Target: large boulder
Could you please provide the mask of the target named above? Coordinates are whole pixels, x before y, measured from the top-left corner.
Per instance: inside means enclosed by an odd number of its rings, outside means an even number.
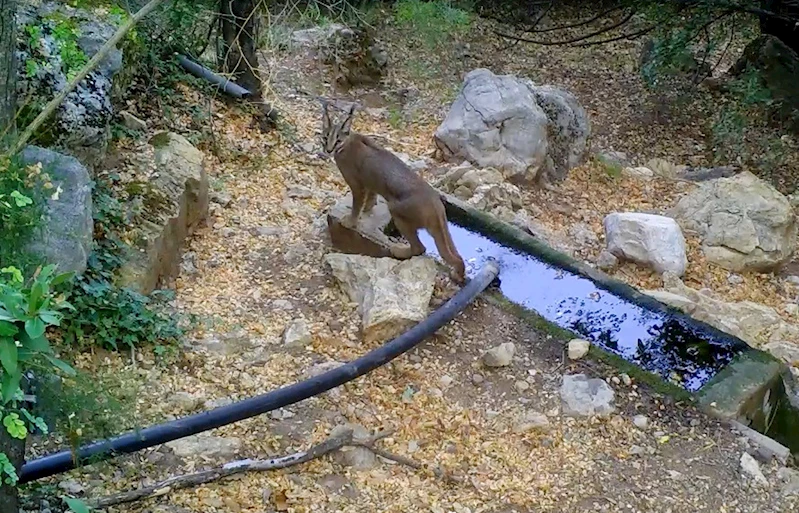
[[[391,258],[377,258],[361,255],[337,253],[330,253],[324,257],[340,285],[352,302],[359,304],[359,311],[362,317],[362,330],[365,341],[382,341],[398,335],[427,316],[428,309],[438,268],[434,260],[423,255],[406,260],[398,260]]]
[[[26,37],[19,37],[17,49],[18,59],[17,94],[19,98],[27,98],[29,103],[22,106],[22,116],[31,116],[37,112],[28,109],[28,105],[35,107],[41,105],[62,90],[82,65],[95,54],[106,41],[112,37],[122,20],[112,16],[102,16],[93,10],[73,8],[61,2],[46,1],[26,4],[19,9],[17,26]],[[110,124],[113,118],[112,95],[117,74],[122,68],[123,52],[115,48],[65,99],[58,108],[52,121],[39,136],[50,146],[63,147],[92,169],[104,158],[110,136]]]
[[[204,165],[204,155],[182,136],[167,132],[161,132],[153,137],[149,143],[152,148],[152,165],[156,171],[148,182],[133,184],[142,201],[144,221],[138,227],[138,237],[120,270],[119,280],[121,285],[130,287],[144,294],[149,294],[164,280],[175,278],[180,270],[181,252],[184,241],[207,215],[209,203],[209,181]],[[135,188],[129,186],[129,191]]]
[[[612,213],[605,217],[604,222],[608,251],[618,258],[635,262],[653,269],[659,273],[672,272],[680,276],[685,272],[687,263],[685,239],[679,226],[675,220],[668,217],[642,213],[627,212],[623,213]]]
[[[47,262],[57,264],[59,271],[82,273],[86,268],[88,256],[92,249],[93,231],[91,180],[87,169],[74,157],[64,155],[51,150],[29,145],[21,153],[21,159],[27,165],[41,164],[43,173],[47,173],[50,177],[54,192],[48,196],[44,209],[44,220],[41,228],[34,236],[27,249]]]
[[[530,183],[543,171],[549,179],[563,179],[569,170],[585,158],[589,128],[587,115],[574,96],[567,92],[550,86],[536,86],[531,81],[508,75],[497,75],[486,69],[476,69],[466,75],[463,85],[446,118],[434,134],[436,144],[447,160],[466,160],[480,167],[493,167],[502,171],[512,181],[519,183]]]
[[[566,178],[570,170],[585,161],[587,154],[590,126],[587,114],[575,96],[567,91],[550,85],[532,86],[532,92],[538,104],[544,111],[548,119],[548,158],[549,164],[546,169],[549,179],[553,181],[561,181]]]
[[[797,226],[795,214],[789,200],[770,185],[748,172],[743,172],[733,177],[718,179],[706,182],[696,189],[684,196],[670,212],[671,216],[677,218],[685,228],[698,232],[702,238],[703,251],[708,260],[732,271],[769,271],[789,261],[796,247]]]

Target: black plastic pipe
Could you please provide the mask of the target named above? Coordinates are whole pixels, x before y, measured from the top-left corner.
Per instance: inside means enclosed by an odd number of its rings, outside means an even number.
[[[238,85],[230,80],[215,73],[209,69],[201,65],[190,60],[185,55],[177,54],[178,62],[188,71],[192,74],[209,82],[217,86],[225,93],[238,98],[249,98],[252,94],[250,91]]]
[[[137,451],[213,429],[290,405],[323,393],[359,377],[385,364],[416,346],[452,319],[474,300],[499,274],[498,264],[489,260],[476,276],[455,295],[427,318],[393,340],[357,359],[317,376],[249,399],[129,433],[114,438],[85,445],[76,451],[65,450],[25,463],[21,470],[20,482],[25,483],[71,470],[83,462],[88,464],[110,459],[119,455]]]

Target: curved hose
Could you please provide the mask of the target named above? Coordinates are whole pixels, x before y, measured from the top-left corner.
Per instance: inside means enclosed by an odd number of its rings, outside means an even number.
[[[315,377],[242,401],[118,436],[110,439],[89,444],[78,449],[76,454],[68,450],[58,452],[26,463],[21,469],[20,483],[29,482],[73,469],[82,461],[97,462],[203,432],[287,406],[323,393],[363,375],[386,363],[413,348],[452,319],[469,304],[498,276],[499,268],[495,262],[489,260],[476,276],[446,303],[427,318],[393,340],[357,359]]]

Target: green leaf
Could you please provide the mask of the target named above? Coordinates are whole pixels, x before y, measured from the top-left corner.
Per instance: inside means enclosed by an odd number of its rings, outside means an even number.
[[[52,280],[50,285],[55,286],[62,284],[70,279],[74,276],[74,272],[67,272],[56,275]]]
[[[16,373],[18,370],[18,354],[17,347],[13,339],[8,338],[0,339],[0,363],[5,370],[9,373]]]
[[[14,322],[18,320],[15,316],[12,315],[9,311],[4,308],[0,307],[0,321],[5,321]]]
[[[62,316],[60,313],[50,310],[43,310],[39,312],[39,317],[45,324],[49,325],[58,326],[62,320]]]
[[[85,502],[79,499],[66,497],[62,497],[68,508],[74,513],[90,513],[91,510]]]
[[[48,353],[51,351],[49,342],[45,336],[41,336],[34,338],[29,337],[26,332],[19,337],[21,343],[23,347],[31,351],[44,353]]]
[[[33,316],[37,311],[39,307],[39,302],[44,294],[45,292],[45,288],[43,284],[37,280],[33,285],[30,292],[28,300],[28,311],[29,315]]]
[[[19,387],[19,385],[21,378],[21,374],[17,371],[16,373],[4,372],[0,378],[0,394],[2,397],[4,403],[11,401]]]
[[[11,274],[12,280],[18,283],[22,283],[24,280],[22,273],[19,269],[13,266],[8,266],[0,269],[0,273],[5,274]]]
[[[40,430],[43,434],[47,435],[49,431],[48,427],[44,420],[40,417],[36,417],[34,416],[24,408],[20,410],[30,423]]]
[[[16,206],[21,208],[32,204],[33,200],[26,196],[15,190],[11,192],[10,196],[14,199]]]
[[[39,317],[25,321],[25,330],[28,335],[31,339],[36,339],[40,337],[44,334],[46,327],[44,323]]]
[[[19,331],[16,325],[12,323],[5,320],[0,319],[0,337],[8,337],[16,335]]]
[[[14,412],[6,415],[3,419],[3,424],[6,428],[7,432],[14,438],[23,440],[27,437],[28,431],[24,421],[20,419],[19,414]]]
[[[45,356],[53,366],[59,369],[65,373],[70,376],[75,376],[76,372],[70,365],[63,361],[59,359],[49,355],[45,355]]]

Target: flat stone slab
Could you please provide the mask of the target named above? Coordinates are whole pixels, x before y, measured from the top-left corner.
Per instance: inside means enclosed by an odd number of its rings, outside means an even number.
[[[377,195],[377,202],[370,213],[362,213],[356,229],[345,226],[341,221],[351,213],[352,197],[349,193],[337,203],[328,211],[328,229],[333,247],[341,253],[354,254],[376,257],[392,257],[390,248],[397,245],[384,233],[392,220],[385,200]]]

